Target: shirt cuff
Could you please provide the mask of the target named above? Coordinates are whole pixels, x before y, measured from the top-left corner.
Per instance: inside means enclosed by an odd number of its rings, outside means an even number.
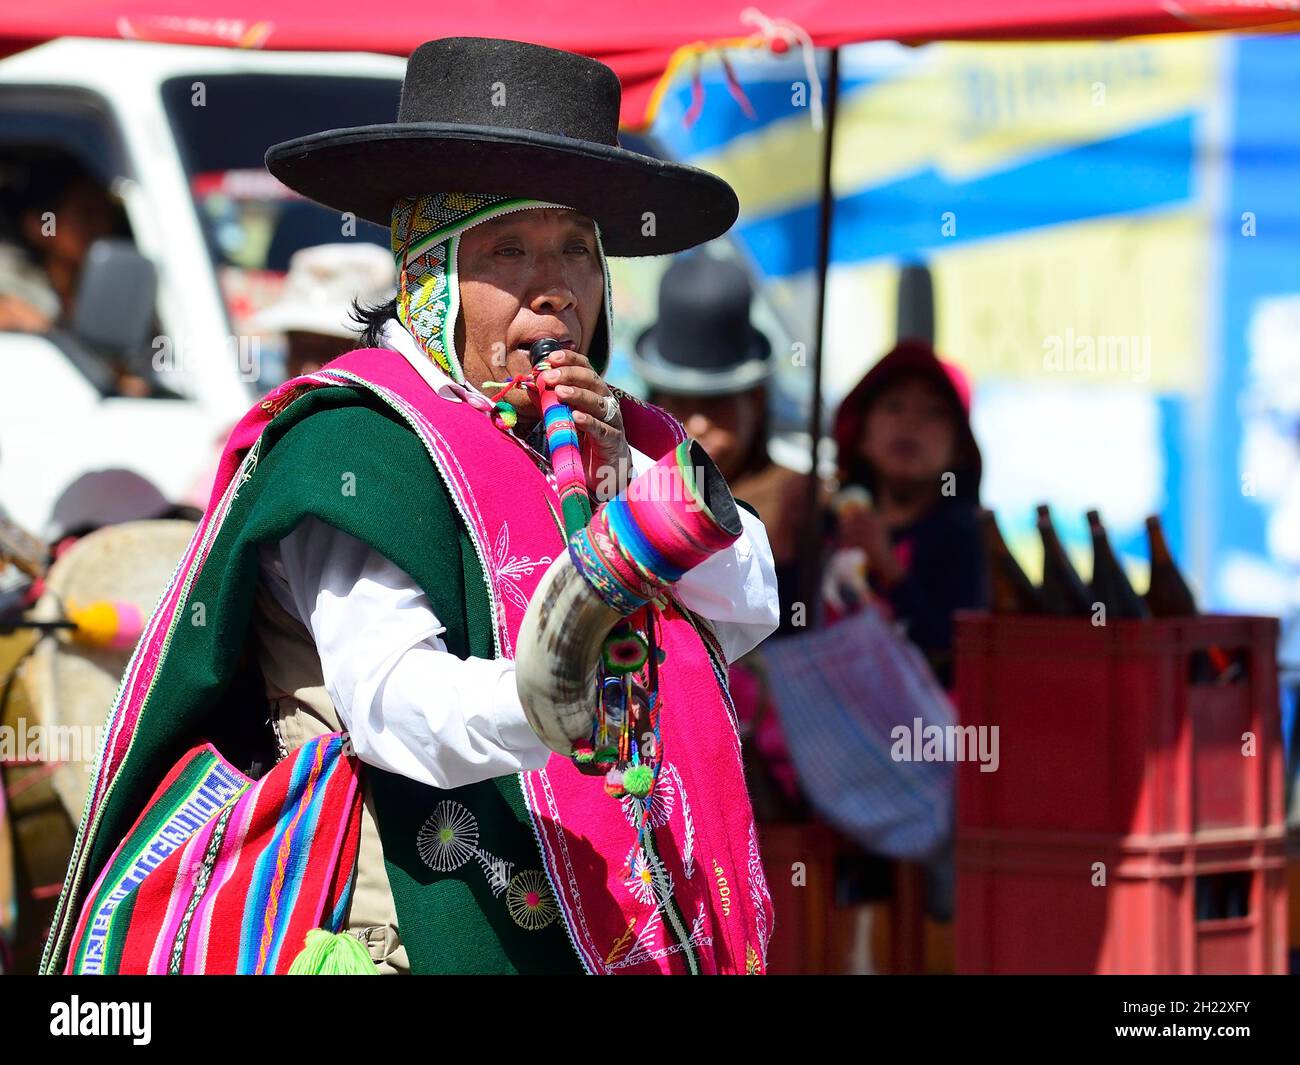
[[[553,752],[537,736],[528,721],[518,695],[514,662],[510,660],[502,660],[502,669],[496,683],[493,703],[492,716],[500,747],[515,754],[524,770],[542,769]]]

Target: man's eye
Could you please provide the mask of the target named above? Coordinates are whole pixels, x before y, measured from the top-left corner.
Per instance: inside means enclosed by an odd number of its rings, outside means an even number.
[[[571,245],[569,250],[572,252],[579,252],[585,254],[590,254],[591,249],[586,243],[576,243],[578,244]]]
[[[497,249],[497,254],[516,254],[523,255],[523,250],[515,246],[505,246]]]

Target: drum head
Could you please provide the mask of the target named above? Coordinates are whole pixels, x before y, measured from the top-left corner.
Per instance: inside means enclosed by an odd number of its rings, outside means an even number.
[[[22,677],[36,721],[28,723],[45,726],[47,744],[56,736],[66,762],[53,771],[51,781],[73,824],[79,824],[101,738],[131,652],[85,646],[63,631],[42,639],[22,668]],[[53,564],[46,577],[45,593],[31,613],[40,621],[62,617],[61,603],[74,602],[80,607],[99,600],[126,602],[138,608],[144,620],[150,616],[161,597],[197,526],[192,521],[152,520],[111,525],[84,536]]]

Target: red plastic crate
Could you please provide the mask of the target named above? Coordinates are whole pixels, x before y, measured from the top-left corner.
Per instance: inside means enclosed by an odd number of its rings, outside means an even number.
[[[1121,842],[1048,842],[1040,834],[986,833],[958,838],[955,943],[956,971],[965,974],[1285,974],[1287,970],[1287,922],[1284,842],[1280,839],[1143,847]],[[1245,915],[1197,920],[1197,878],[1225,874],[1246,877]],[[1105,886],[1094,885],[1096,862],[1105,864]]]
[[[1276,686],[1275,619],[1230,617],[1115,622],[1094,628],[1088,620],[964,614],[957,621],[957,698],[963,726],[999,726],[999,768],[985,774],[971,761],[958,765],[956,967],[962,972],[1284,972],[1283,759]],[[1236,891],[1249,882],[1249,916],[1196,921],[1196,877],[1226,877]],[[1245,669],[1239,682],[1223,685],[1193,684],[1191,660],[1214,646],[1239,659]],[[1093,862],[1105,862],[1108,887],[1092,886]],[[1243,733],[1253,737],[1253,754],[1243,754]]]

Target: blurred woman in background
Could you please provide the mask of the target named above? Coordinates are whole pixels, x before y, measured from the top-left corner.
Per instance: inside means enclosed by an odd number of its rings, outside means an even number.
[[[959,369],[939,359],[928,343],[911,339],[902,341],[867,373],[841,404],[834,423],[841,491],[837,499],[837,551],[826,567],[836,580],[852,582],[854,558],[865,561],[865,585],[905,627],[909,639],[921,649],[944,688],[952,688],[952,616],[956,610],[987,607],[988,577],[978,520],[981,458],[969,421],[970,387]]]
[[[780,625],[773,639],[813,624],[813,611],[797,609],[800,580],[800,516],[806,508],[807,476],[773,461],[768,452],[768,382],[775,368],[769,339],[749,321],[753,287],[741,266],[697,252],[678,257],[661,278],[658,320],[638,336],[632,356],[633,367],[648,386],[648,401],[670,411],[702,445],[730,484],[737,502],[756,513],[765,525],[774,558],[780,604]],[[806,813],[776,713],[771,703],[758,651],[731,666],[730,685],[740,719],[754,742],[746,745],[747,778],[756,815],[760,821],[803,819]]]

